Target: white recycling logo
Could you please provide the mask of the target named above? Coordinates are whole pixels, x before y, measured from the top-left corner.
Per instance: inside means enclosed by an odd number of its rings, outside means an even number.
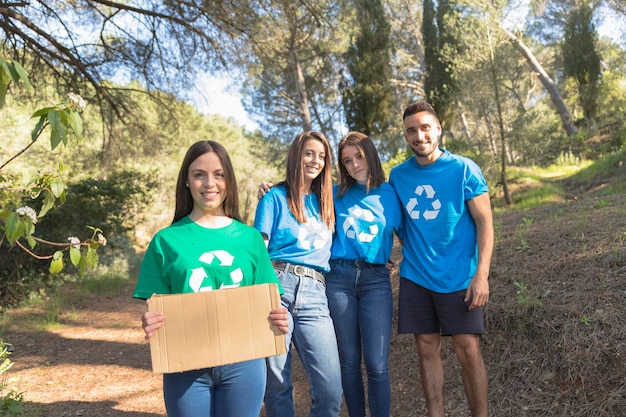
[[[375,216],[370,210],[362,208],[356,205],[348,209],[349,214],[343,223],[343,229],[347,238],[359,240],[357,241],[370,243],[374,239],[378,232],[378,225],[374,224],[371,224],[374,220]],[[365,230],[360,230],[358,220],[361,220],[361,224],[365,222],[370,224]]]
[[[322,223],[317,220],[308,219],[307,223],[303,224],[299,229],[298,234],[298,241],[301,248],[308,249],[316,249],[323,248],[330,239],[330,231],[323,226]]]
[[[438,216],[441,206],[441,202],[435,198],[435,191],[431,185],[418,185],[415,190],[415,194],[420,197],[421,202],[430,202],[430,206],[422,211],[419,208],[418,198],[414,197],[410,198],[406,206],[406,209],[409,215],[413,219],[419,219],[420,215],[424,220],[430,220],[434,219]]]
[[[234,257],[226,251],[222,250],[216,250],[203,253],[199,258],[200,261],[211,266],[216,258],[219,262],[219,267],[231,267],[233,263]],[[202,286],[203,281],[207,276],[206,271],[201,267],[192,269],[190,280],[189,278],[189,287],[195,292],[211,291],[213,289],[211,285],[206,286]],[[238,267],[229,273],[234,284],[227,285],[223,284],[220,288],[238,287],[243,277],[243,271]]]

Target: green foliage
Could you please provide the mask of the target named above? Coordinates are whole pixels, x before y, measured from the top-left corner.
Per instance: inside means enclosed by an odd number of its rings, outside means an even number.
[[[158,187],[156,172],[143,173],[131,170],[113,171],[106,179],[88,178],[67,184],[68,199],[65,204],[54,207],[47,215],[39,220],[36,233],[41,236],[46,236],[47,241],[70,242],[52,254],[49,266],[41,262],[34,262],[19,251],[11,250],[11,246],[0,245],[0,273],[6,277],[0,284],[0,291],[3,295],[0,303],[12,304],[31,291],[50,287],[52,281],[44,278],[46,273],[57,274],[63,269],[63,263],[69,259],[82,277],[87,269],[94,268],[99,262],[97,250],[102,243],[108,243],[110,251],[122,253],[130,250],[131,233],[137,224],[142,222],[144,215],[153,201],[154,192]],[[100,228],[88,226],[85,230],[86,235],[77,234],[76,225],[85,224],[100,224]],[[16,265],[31,264],[28,268],[17,274]],[[103,229],[108,237],[103,241]]]
[[[147,210],[154,200],[154,192],[159,186],[157,171],[142,172],[128,168],[114,171],[105,178],[101,179],[90,177],[73,182],[69,182],[67,186],[68,200],[62,205],[55,208],[39,223],[39,232],[55,240],[65,240],[76,233],[75,225],[82,223],[100,225],[106,232],[109,243],[114,250],[119,243],[117,239],[126,240],[128,234],[142,219],[142,214]]]
[[[619,152],[613,153],[605,156],[595,161],[591,162],[585,167],[574,174],[570,178],[573,184],[585,184],[592,183],[605,185],[602,189],[602,193],[610,194],[611,193],[625,192],[626,190],[626,154],[626,148]]]
[[[451,106],[458,89],[456,77],[456,68],[452,57],[458,53],[460,43],[455,34],[454,26],[458,23],[459,11],[455,0],[441,0],[437,2],[436,10],[433,0],[424,0],[424,10],[422,35],[423,35],[426,72],[424,83],[424,93],[426,98],[433,106],[437,112],[442,124],[447,128],[450,117],[452,118]]]
[[[2,57],[0,57],[0,108],[4,107],[6,99],[6,93],[11,82],[18,84],[21,80],[27,89],[30,88],[30,83],[26,72],[20,63],[13,60]]]
[[[359,131],[375,139],[392,129],[395,124],[397,115],[394,106],[394,98],[393,91],[390,81],[391,74],[390,57],[392,46],[390,40],[390,26],[384,13],[382,2],[378,0],[358,0],[356,4],[357,14],[360,31],[345,55],[346,66],[350,74],[350,81],[344,83],[343,98],[343,105],[346,118],[346,123],[350,130]]]
[[[33,113],[32,118],[40,118],[31,134],[32,141],[36,141],[46,126],[50,126],[50,136],[51,150],[53,150],[61,143],[67,145],[68,136],[67,128],[71,127],[77,137],[82,137],[82,120],[76,111],[72,111],[75,107],[84,108],[85,104],[82,99],[75,95],[69,95],[72,101],[69,105],[65,103],[61,103],[54,106],[40,109]]]
[[[14,183],[18,176],[0,174],[0,251],[3,255],[0,264],[0,269],[3,273],[2,288],[3,305],[9,297],[5,290],[13,283],[21,281],[24,270],[19,268],[19,262],[14,262],[25,253],[37,260],[49,260],[48,272],[54,275],[62,271],[64,264],[63,259],[65,250],[70,252],[70,262],[84,273],[86,267],[94,267],[98,260],[96,252],[99,246],[107,244],[100,228],[90,227],[92,234],[84,242],[75,237],[68,238],[69,243],[51,242],[36,235],[36,224],[56,205],[66,202],[65,184],[60,177],[65,168],[60,162],[58,172],[44,172],[25,186]],[[80,137],[82,130],[82,121],[78,113],[84,109],[85,103],[81,96],[70,92],[67,101],[36,111],[32,117],[39,119],[31,134],[31,142],[21,150],[0,165],[0,172],[28,150],[40,137],[47,127],[51,130],[51,150],[62,143],[67,144],[69,131]],[[21,66],[3,58],[0,62],[0,107],[4,106],[6,89],[10,81],[23,81],[26,87],[29,87],[28,76]],[[33,251],[39,243],[58,248],[50,255],[39,256]],[[39,203],[38,211],[30,206],[35,200]],[[21,199],[26,202],[22,205],[16,203]]]
[[[513,283],[516,288],[516,292],[517,302],[521,305],[525,307],[537,307],[541,306],[541,302],[532,295],[528,287],[524,282],[518,281],[514,281]]]
[[[590,325],[593,320],[594,319],[590,316],[584,313],[580,316],[580,322],[585,325],[588,326]]]
[[[524,217],[521,222],[517,227],[516,231],[516,235],[520,242],[518,249],[525,250],[529,249],[529,244],[527,240],[527,235],[530,228],[533,222],[533,219]]]
[[[610,135],[611,139],[608,143],[608,149],[604,149],[600,152],[620,151],[626,143],[626,121],[623,116],[626,112],[626,70],[626,49],[605,39],[601,39],[597,44],[598,52],[602,58],[602,74],[599,85],[597,114],[599,135]]]
[[[580,165],[581,158],[573,154],[571,150],[565,152],[561,151],[561,152],[555,161],[555,166],[576,166]]]
[[[42,196],[39,213],[27,204],[17,208],[9,206],[16,200],[14,196],[0,201],[0,230],[6,238],[9,248],[15,245],[35,258],[50,260],[49,272],[54,275],[63,269],[63,251],[57,251],[52,255],[42,258],[31,252],[39,242],[64,247],[66,250],[73,246],[87,246],[84,256],[74,252],[71,261],[75,266],[79,265],[83,274],[85,265],[91,266],[98,261],[94,251],[105,241],[100,229],[93,228],[93,234],[87,242],[73,241],[68,244],[57,244],[35,237],[35,224],[56,204],[65,202],[65,186],[59,174],[65,169],[61,162],[58,173],[48,172],[41,174],[25,187],[20,187],[10,182],[13,177],[8,176],[0,178],[5,183],[0,183],[3,187],[7,185],[2,194],[27,195],[34,200]],[[51,148],[53,149],[61,143],[67,144],[69,127],[79,137],[82,132],[82,122],[78,112],[85,108],[85,102],[78,94],[69,93],[67,102],[60,103],[53,107],[49,107],[38,110],[32,116],[40,118],[31,134],[31,143],[0,166],[0,171],[20,156],[37,141],[46,128],[50,126],[51,136]],[[28,87],[28,76],[21,66],[4,59],[1,62],[4,83],[10,74],[10,80],[17,82],[21,79]],[[4,85],[0,104],[4,105],[6,87]],[[5,245],[3,238],[0,242],[0,250]],[[20,239],[24,239],[29,246],[24,246]]]
[[[566,76],[573,77],[577,83],[580,100],[588,127],[592,129],[595,128],[595,118],[598,107],[598,88],[601,72],[600,58],[596,49],[597,30],[593,21],[593,9],[590,3],[585,1],[576,9],[571,12],[566,25],[562,49],[564,70]]]
[[[520,303],[527,303],[530,298],[528,294],[528,290],[527,285],[521,282],[519,282],[515,281],[514,284],[517,289],[516,292],[517,297],[517,301]]]
[[[11,345],[0,339],[0,416],[7,417],[21,416],[23,413],[23,394],[14,390],[14,389],[7,390],[8,386],[5,373],[13,366],[13,362],[8,357],[11,353]]]
[[[413,153],[408,146],[404,146],[404,147],[398,150],[394,156],[387,161],[383,162],[382,165],[386,178],[389,178],[389,175],[392,168],[401,163],[405,161],[409,158],[413,156]]]
[[[238,10],[234,13],[236,26],[243,31],[235,40],[236,46],[229,49],[237,66],[246,73],[244,97],[244,106],[255,118],[266,134],[280,139],[284,143],[290,143],[296,135],[303,130],[313,129],[325,133],[328,138],[336,137],[342,113],[339,83],[342,79],[342,56],[348,46],[349,39],[356,26],[353,20],[353,12],[346,7],[350,3],[324,0],[301,2],[268,2],[259,7],[254,1],[248,10]]]

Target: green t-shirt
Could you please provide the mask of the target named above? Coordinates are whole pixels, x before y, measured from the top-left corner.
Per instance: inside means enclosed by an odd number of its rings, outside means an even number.
[[[278,283],[279,293],[283,292],[277,279],[261,234],[255,229],[235,220],[226,227],[214,229],[204,228],[186,217],[158,232],[150,243],[143,260],[134,294],[135,298],[146,299],[155,294],[173,294],[206,291],[267,283]]]

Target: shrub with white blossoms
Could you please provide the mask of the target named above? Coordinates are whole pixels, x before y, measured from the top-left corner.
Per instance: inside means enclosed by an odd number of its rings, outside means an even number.
[[[53,274],[59,273],[63,268],[63,253],[68,251],[72,265],[79,267],[82,276],[86,267],[95,267],[99,261],[96,251],[100,246],[104,246],[108,243],[100,228],[86,226],[93,231],[91,237],[83,241],[74,235],[67,238],[68,242],[50,242],[34,235],[36,223],[58,202],[64,202],[66,197],[65,186],[60,174],[65,170],[65,166],[60,162],[58,172],[47,171],[42,173],[26,187],[15,187],[21,198],[27,194],[33,199],[39,199],[42,203],[38,214],[32,207],[23,206],[13,210],[0,206],[0,242],[5,238],[9,245],[15,245],[36,259],[51,261],[49,271]],[[53,151],[60,143],[67,145],[68,135],[71,130],[78,138],[82,136],[82,121],[79,112],[85,109],[87,103],[79,94],[72,92],[67,95],[67,100],[50,107],[45,107],[34,112],[32,117],[38,119],[25,148],[6,161],[0,161],[0,172],[11,162],[21,155],[40,138],[47,128],[50,132],[50,144]],[[8,77],[6,82],[12,82],[16,85],[22,84],[28,89],[30,84],[26,72],[18,63],[0,57],[1,68],[5,68],[4,74]],[[57,248],[52,255],[42,255],[34,252],[34,247],[39,244]],[[4,106],[6,90],[0,84],[0,107]]]
[[[107,240],[102,233],[97,233],[97,240],[98,244],[102,246],[106,246],[107,244]]]
[[[82,110],[86,108],[86,103],[84,99],[78,94],[73,92],[68,94],[68,97],[73,104],[78,107],[79,110]]]
[[[71,236],[67,238],[70,243],[71,246],[76,249],[80,249],[80,245],[81,243],[80,239],[74,236]]]
[[[16,210],[17,215],[23,218],[23,217],[27,217],[31,220],[32,224],[36,224],[37,222],[37,215],[36,211],[32,208],[27,206],[24,206],[17,209]]]

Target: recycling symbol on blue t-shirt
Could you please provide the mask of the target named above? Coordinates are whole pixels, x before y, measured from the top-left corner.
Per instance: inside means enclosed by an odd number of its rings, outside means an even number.
[[[228,252],[223,250],[216,250],[203,253],[199,258],[200,261],[208,265],[212,265],[215,260],[219,261],[218,266],[226,268],[232,267],[234,256]],[[206,271],[201,267],[192,270],[189,282],[190,288],[195,292],[201,292],[214,290],[211,285],[202,285],[204,280],[207,276]],[[221,288],[238,287],[243,277],[243,271],[238,267],[229,272],[233,284],[222,284]]]
[[[309,249],[318,249],[324,247],[330,238],[330,234],[329,230],[325,228],[321,222],[309,218],[307,222],[300,227],[298,233],[298,240],[300,248]]]
[[[431,185],[420,185],[415,188],[415,193],[418,197],[410,198],[406,206],[407,212],[412,219],[419,219],[420,215],[425,220],[430,220],[434,219],[438,216],[441,206],[441,202],[435,198],[435,191]],[[422,211],[419,210],[419,202],[427,207]]]
[[[378,233],[378,225],[374,224],[370,224],[374,221],[375,215],[368,209],[364,209],[356,205],[348,209],[349,214],[343,223],[343,229],[347,238],[358,240],[360,242],[371,242]]]

